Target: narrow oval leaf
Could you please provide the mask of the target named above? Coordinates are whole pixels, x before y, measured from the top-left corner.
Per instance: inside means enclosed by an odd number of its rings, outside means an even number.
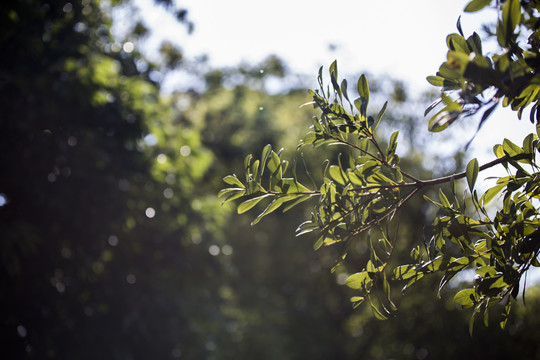
[[[451,205],[448,199],[444,193],[442,189],[439,189],[439,198],[441,202],[442,205],[447,208],[451,208]]]
[[[279,208],[283,203],[291,200],[294,199],[294,196],[281,196],[276,198],[275,198],[267,207],[251,224],[252,226],[257,224],[263,217],[273,212]]]
[[[373,304],[371,304],[371,307],[374,315],[376,319],[381,320],[386,320],[388,319],[387,316],[383,315],[379,309]]]
[[[466,170],[466,175],[469,188],[472,194],[472,192],[478,176],[479,169],[478,160],[475,158],[468,163]]]
[[[234,175],[229,175],[225,177],[224,176],[223,181],[226,183],[230,185],[234,185],[243,188],[245,187],[239,179]]]
[[[373,127],[373,131],[375,131],[377,128],[386,110],[388,103],[388,101],[386,101],[381,109],[378,114],[377,117],[376,121]]]
[[[268,160],[271,155],[272,151],[272,146],[269,144],[264,147],[264,148],[261,155],[261,162],[259,170],[260,170],[259,179],[263,175],[266,164]]]
[[[369,89],[367,81],[365,75],[361,75],[358,81],[357,85],[357,89],[359,96],[365,98],[366,100],[366,106],[369,101]]]
[[[507,185],[505,184],[499,184],[487,190],[482,197],[482,203],[483,205],[487,205],[497,194],[499,194],[502,189]]]
[[[341,185],[344,185],[349,182],[346,178],[346,176],[339,166],[335,165],[333,165],[329,168],[328,172],[331,178],[335,181]]]
[[[464,11],[467,12],[475,12],[480,10],[487,6],[491,3],[491,0],[473,0],[465,7]]]
[[[445,108],[431,118],[428,124],[428,130],[432,132],[439,132],[445,129],[457,119],[461,112],[458,111],[449,111]]]
[[[267,167],[272,174],[273,177],[277,180],[281,180],[282,178],[282,173],[281,160],[278,154],[273,151],[272,151],[267,163]]]
[[[307,200],[313,196],[314,195],[303,195],[301,196],[297,196],[297,200],[286,206],[283,210],[284,213],[288,211],[297,205]]]
[[[363,271],[365,272],[361,272],[353,274],[348,277],[345,282],[345,285],[353,289],[360,289],[365,287],[366,282],[370,279],[368,274],[367,271]]]
[[[259,203],[262,200],[267,197],[272,196],[271,194],[264,194],[264,195],[247,200],[238,205],[237,211],[239,215],[249,210]]]

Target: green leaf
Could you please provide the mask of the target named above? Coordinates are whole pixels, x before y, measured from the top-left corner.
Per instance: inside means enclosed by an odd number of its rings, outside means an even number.
[[[399,131],[396,131],[392,133],[389,143],[387,151],[387,156],[390,157],[394,154],[397,148],[397,140],[399,133]]]
[[[341,185],[346,185],[349,181],[347,178],[347,176],[339,166],[333,165],[329,168],[328,172],[329,176],[335,181]]]
[[[470,53],[469,48],[466,41],[463,37],[463,36],[454,33],[447,36],[447,40],[446,38],[448,48],[453,51],[457,51],[468,55]]]
[[[316,230],[319,229],[319,226],[311,221],[306,221],[299,225],[299,226],[296,230],[296,236],[299,236]]]
[[[291,178],[283,178],[280,183],[276,185],[276,189],[281,192],[287,194],[289,194],[306,193],[311,191],[295,179]]]
[[[486,191],[482,196],[482,203],[483,205],[487,205],[506,185],[507,184],[498,184],[491,188]]]
[[[222,202],[222,206],[226,203],[236,199],[244,196],[245,194],[245,189],[241,188],[226,188],[228,189],[223,189],[218,193],[218,197],[225,197],[225,198]]]
[[[273,212],[279,208],[282,204],[295,198],[295,196],[279,196],[274,199],[267,207],[251,224],[251,225],[255,225],[265,216]]]
[[[477,56],[475,59],[484,59],[482,60],[478,60],[478,62],[482,61],[482,62],[486,60],[485,58],[481,57],[483,52],[482,49],[482,44],[480,36],[475,32],[467,39],[467,43],[469,47]],[[487,65],[489,66],[489,62]]]
[[[266,164],[271,155],[272,151],[272,148],[270,144],[267,144],[263,149],[261,156],[260,172],[258,175],[259,180],[262,176],[263,175]]]
[[[250,180],[250,166],[253,155],[252,154],[248,154],[245,158],[244,163],[244,168],[246,176],[246,182],[249,182]]]
[[[363,117],[365,117],[367,112],[367,106],[368,102],[366,98],[364,97],[359,97],[354,100],[354,104],[356,108],[360,113]]]
[[[347,286],[353,289],[360,289],[365,288],[367,283],[371,281],[367,271],[363,271],[363,272],[356,273],[351,275],[346,279],[345,284]]]
[[[503,22],[506,26],[506,35],[509,36],[520,23],[521,19],[521,5],[519,0],[508,0],[503,4],[502,11],[502,16]]]
[[[244,188],[245,187],[239,179],[234,175],[229,175],[225,177],[224,176],[223,181],[229,185],[238,186],[242,188]]]
[[[317,240],[313,246],[313,248],[315,251],[322,247],[322,246],[324,243],[324,236],[320,236]]]
[[[366,297],[358,296],[354,296],[350,298],[350,300],[353,304],[354,302],[353,308],[356,308],[364,302],[365,298]]]
[[[297,205],[309,199],[315,195],[300,195],[302,196],[297,196],[297,200],[286,206],[283,210],[284,213],[288,211]]]
[[[440,111],[435,115],[431,118],[428,124],[428,130],[434,132],[439,132],[445,129],[457,119],[461,113],[461,112],[457,110],[451,111],[448,110],[448,107],[446,107]]]
[[[372,303],[371,306],[373,313],[376,319],[381,320],[386,320],[388,319],[387,316],[383,315],[379,309]]]
[[[282,171],[281,160],[278,154],[273,151],[271,153],[270,159],[268,160],[267,167],[272,174],[273,177],[278,181],[282,179]]]
[[[469,288],[470,289],[465,289],[458,292],[454,297],[454,301],[458,304],[464,307],[470,307],[474,305],[476,303],[477,299],[477,295],[475,289]]]
[[[388,101],[386,101],[381,109],[378,114],[376,120],[375,124],[373,126],[373,130],[374,132],[377,128],[386,110],[388,103]]]
[[[338,71],[337,64],[337,60],[334,60],[330,66],[329,69],[329,73],[334,75],[337,80],[338,77]]]
[[[487,6],[491,3],[491,0],[472,0],[472,1],[468,3],[464,10],[466,12],[475,12],[480,10]]]
[[[523,153],[523,149],[508,139],[504,139],[502,144],[503,150],[505,153],[512,157],[520,154]]]
[[[349,101],[349,99],[347,91],[347,83],[346,79],[343,79],[341,83],[341,91],[346,100]]]
[[[357,89],[359,96],[365,98],[366,106],[369,101],[369,88],[366,77],[362,74],[358,80],[357,87]]]
[[[241,214],[249,210],[259,203],[262,200],[267,197],[272,196],[274,195],[270,194],[265,194],[261,196],[260,196],[247,200],[240,204],[238,206],[237,210],[238,214]]]
[[[444,84],[445,78],[444,78],[440,76],[429,76],[425,79],[432,85],[442,87]]]
[[[479,170],[478,160],[475,158],[468,163],[466,170],[466,175],[469,188],[472,194],[472,192],[478,176]]]
[[[406,280],[414,277],[418,275],[418,271],[414,269],[417,267],[416,266],[411,264],[407,265],[402,265],[394,269],[393,274],[394,279],[397,280]]]
[[[259,183],[260,181],[258,170],[259,168],[260,162],[259,160],[255,160],[251,165],[250,171],[252,172],[250,173],[254,175],[252,176],[256,176],[256,182]]]
[[[466,268],[470,264],[472,260],[465,256],[456,259],[452,258],[452,260],[448,265],[446,269],[451,272],[458,272]]]
[[[451,208],[451,205],[448,199],[444,193],[442,189],[439,189],[439,198],[441,202],[442,205],[447,208]]]

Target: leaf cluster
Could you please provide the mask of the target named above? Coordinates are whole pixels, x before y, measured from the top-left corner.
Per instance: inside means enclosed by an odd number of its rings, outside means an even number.
[[[348,276],[344,284],[358,292],[351,300],[355,306],[367,301],[377,319],[386,319],[397,310],[391,296],[391,284],[404,283],[403,292],[426,275],[440,274],[439,296],[447,284],[459,274],[464,278],[472,271],[477,272],[471,286],[456,293],[454,299],[457,304],[474,310],[471,320],[471,333],[477,315],[482,315],[487,326],[490,310],[496,311],[500,327],[505,328],[512,303],[525,288],[521,281],[531,267],[539,267],[540,238],[538,204],[540,174],[536,161],[536,154],[540,149],[538,132],[527,136],[520,147],[507,139],[494,147],[495,160],[482,165],[475,159],[471,160],[464,171],[435,179],[421,180],[400,168],[400,157],[396,153],[398,132],[393,132],[384,146],[375,137],[387,106],[386,102],[375,117],[368,114],[369,88],[365,75],[360,76],[356,85],[356,97],[350,97],[346,79],[338,82],[338,65],[334,61],[329,68],[329,82],[325,87],[322,66],[318,74],[319,89],[308,91],[313,100],[305,105],[311,105],[320,112],[297,148],[297,159],[302,157],[300,149],[308,145],[320,150],[325,146],[338,146],[344,150],[337,159],[324,161],[322,165],[322,180],[317,184],[306,168],[312,186],[301,184],[296,172],[296,159],[292,167],[292,177],[284,177],[289,163],[267,145],[257,161],[249,154],[245,161],[245,182],[233,175],[225,177],[225,182],[233,187],[223,189],[219,194],[226,202],[239,199],[238,212],[243,214],[265,200],[268,204],[252,224],[284,205],[284,212],[310,198],[317,199],[309,218],[298,227],[297,235],[315,233],[314,250],[331,245],[338,246],[341,252],[333,272],[344,263],[352,244],[364,241],[370,257],[358,267],[362,270]],[[501,101],[504,106],[510,105],[520,118],[524,108],[532,104],[531,121],[538,121],[538,102],[540,95],[537,76],[538,42],[533,41],[537,25],[535,3],[508,0],[497,6],[501,13],[497,28],[497,39],[502,53],[483,56],[481,38],[475,33],[465,40],[459,19],[458,34],[450,34],[447,39],[449,50],[446,62],[442,64],[436,76],[427,77],[429,82],[442,88],[441,98],[428,107],[426,114],[442,102],[446,106],[429,121],[428,128],[432,131],[442,131],[459,117],[472,115],[487,106],[480,121],[480,127]],[[400,237],[399,224],[400,211],[412,197],[429,187],[439,187],[438,199],[423,197],[438,210],[430,228],[431,240],[415,246],[410,252],[410,262],[397,264],[394,255]],[[508,175],[497,179],[495,185],[481,193],[475,187],[480,171],[502,164]],[[522,30],[532,32],[527,50],[517,46]],[[473,0],[465,11],[478,11],[492,2]],[[458,180],[466,180],[469,189],[461,200],[457,194]],[[495,211],[490,207],[496,198],[502,202]],[[486,101],[485,96],[488,89],[495,89],[494,94]],[[450,191],[442,190],[444,184],[450,185]]]
[[[494,36],[501,51],[484,55],[482,39],[475,31],[470,37],[465,37],[459,18],[457,25],[458,33],[449,34],[446,40],[448,48],[447,61],[442,64],[436,74],[427,78],[428,82],[442,88],[442,96],[426,109],[426,115],[441,103],[445,106],[430,119],[428,127],[430,131],[442,131],[458,118],[475,114],[483,110],[478,129],[486,121],[500,102],[504,106],[511,106],[512,110],[517,111],[520,119],[525,108],[532,104],[530,115],[531,122],[538,121],[540,93],[540,75],[538,71],[540,67],[540,34],[538,18],[538,5],[534,2],[514,0],[503,1],[473,0],[465,7],[465,12],[476,12],[490,5],[497,10],[499,15]]]

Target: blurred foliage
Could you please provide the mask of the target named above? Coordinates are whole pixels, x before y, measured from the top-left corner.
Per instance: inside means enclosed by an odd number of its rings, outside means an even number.
[[[340,251],[330,248],[313,253],[311,240],[290,236],[307,210],[298,206],[285,216],[274,212],[253,229],[247,218],[235,216],[233,206],[222,205],[215,195],[225,174],[244,171],[243,153],[260,151],[261,144],[270,143],[292,149],[316,112],[298,105],[310,101],[305,87],[278,58],[270,56],[259,64],[198,72],[197,62],[185,58],[178,44],[165,43],[160,48],[162,58],[153,63],[141,54],[138,47],[149,33],[143,19],[134,15],[126,33],[114,38],[110,33],[114,8],[135,6],[127,1],[82,0],[77,2],[24,0],[0,3],[0,88],[2,92],[0,206],[0,288],[2,357],[13,359],[295,359],[420,358],[426,354],[460,354],[487,346],[454,333],[456,344],[445,343],[449,324],[466,327],[466,319],[458,313],[438,310],[451,305],[438,301],[428,313],[421,290],[397,302],[405,314],[385,322],[374,322],[363,309],[353,312],[348,299],[354,294],[340,286],[352,269],[344,266],[329,274]],[[372,103],[390,95],[397,105],[387,112],[388,130],[398,125],[409,142],[405,163],[426,178],[441,170],[424,167],[422,150],[413,147],[421,120],[409,115],[410,105],[424,106],[411,97],[403,83],[378,78],[379,90],[372,86]],[[533,358],[538,319],[520,306],[505,332],[490,350]],[[410,211],[402,215],[403,248],[414,242],[430,211],[413,198]],[[203,86],[199,91],[188,84],[186,92],[160,93],[160,77],[177,70],[189,71]],[[156,1],[167,8],[189,31],[193,26],[186,11],[171,1]],[[322,161],[320,153],[306,149],[297,161],[309,167]],[[350,258],[365,261],[370,253],[361,244],[350,250]],[[528,304],[535,315],[537,293],[531,289]],[[431,297],[432,283],[418,284]],[[337,160],[340,151],[337,147],[326,154]],[[275,91],[275,82],[295,85]],[[459,156],[449,162],[451,168],[461,165]]]

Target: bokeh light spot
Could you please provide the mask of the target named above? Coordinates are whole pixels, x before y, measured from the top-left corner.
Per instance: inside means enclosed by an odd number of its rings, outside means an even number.
[[[119,241],[118,237],[114,235],[110,235],[107,240],[109,244],[109,245],[113,246],[117,246],[119,242]]]
[[[148,207],[145,211],[145,215],[149,218],[154,218],[155,214],[156,216],[156,211],[152,207]]]
[[[191,153],[191,148],[187,145],[185,145],[180,148],[180,154],[185,157],[189,156]]]
[[[66,14],[67,13],[71,12],[73,8],[72,4],[68,2],[69,3],[67,3],[63,6],[63,10]]]
[[[228,256],[232,255],[233,251],[233,248],[229,245],[224,245],[221,250],[224,255]]]
[[[130,53],[134,51],[134,47],[135,47],[133,43],[128,41],[129,42],[124,43],[123,48],[123,49],[126,53]]]
[[[210,255],[215,256],[219,255],[220,251],[220,248],[216,245],[211,245],[208,250],[210,254]]]
[[[153,134],[149,134],[144,137],[144,141],[147,146],[154,146],[156,145],[158,141],[157,137]]]
[[[163,192],[164,197],[167,199],[172,199],[174,195],[174,191],[170,188],[166,188]]]
[[[164,164],[167,160],[167,156],[164,154],[159,154],[157,157],[157,162],[161,164]]]

